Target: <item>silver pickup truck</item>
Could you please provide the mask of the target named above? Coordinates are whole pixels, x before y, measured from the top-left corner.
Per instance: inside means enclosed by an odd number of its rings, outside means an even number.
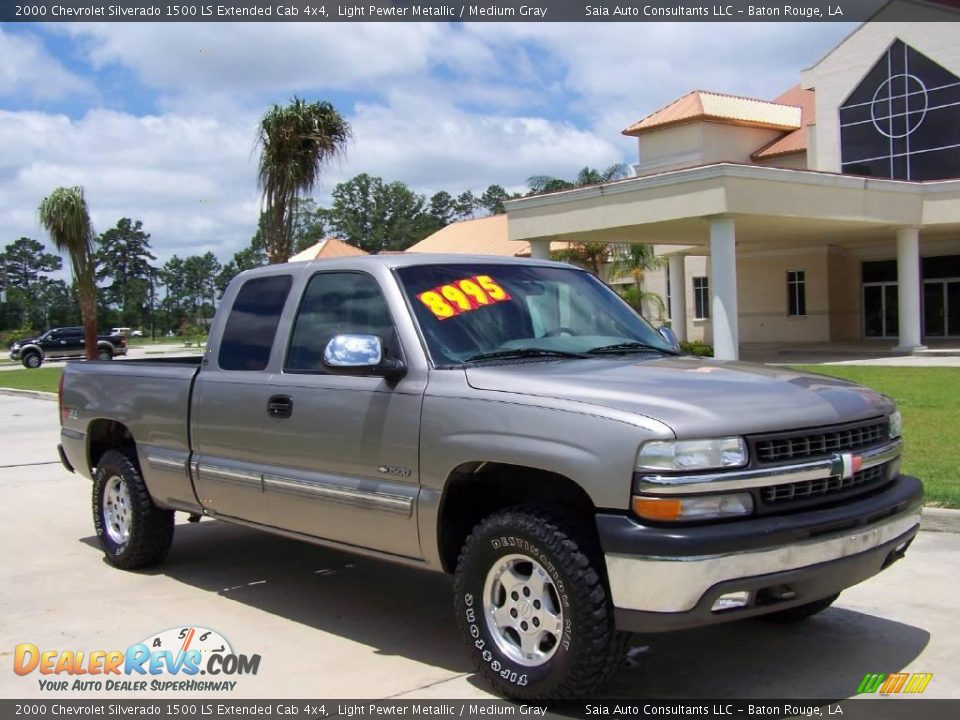
[[[798,621],[827,608],[840,591],[881,571],[903,555],[919,528],[922,482],[900,473],[901,418],[890,398],[854,384],[786,369],[695,358],[680,353],[669,332],[658,332],[594,276],[568,265],[542,261],[413,254],[294,263],[242,273],[226,290],[203,358],[67,364],[59,392],[63,465],[93,480],[93,521],[108,562],[127,571],[160,563],[172,544],[175,510],[453,575],[455,613],[470,655],[498,692],[510,697],[585,697],[618,666],[626,634],[665,631],[760,616]]]

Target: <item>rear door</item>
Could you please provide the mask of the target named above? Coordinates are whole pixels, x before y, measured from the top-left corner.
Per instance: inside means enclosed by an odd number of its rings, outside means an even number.
[[[318,537],[410,557],[420,557],[415,510],[419,489],[418,440],[424,378],[412,373],[398,380],[328,368],[322,363],[323,349],[336,334],[368,334],[380,336],[386,358],[403,359],[403,349],[381,287],[371,274],[350,270],[328,270],[310,276],[292,324],[281,372],[272,377],[271,399],[286,406],[283,412],[267,418],[263,431],[264,486],[274,525]]]
[[[287,274],[255,277],[246,281],[237,292],[224,325],[218,348],[204,359],[204,365],[197,377],[192,403],[193,475],[198,498],[208,513],[268,524],[271,520],[264,494],[262,457],[267,453],[267,441],[263,434],[270,392],[268,367],[283,309],[292,285],[292,277]]]
[[[51,332],[42,344],[46,357],[53,359],[84,354],[83,331],[75,328],[63,328]]]

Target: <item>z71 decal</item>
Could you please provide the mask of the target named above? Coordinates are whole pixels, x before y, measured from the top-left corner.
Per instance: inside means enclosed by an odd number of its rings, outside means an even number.
[[[430,311],[437,319],[444,320],[486,306],[505,301],[509,301],[511,297],[503,288],[488,275],[480,275],[448,283],[423,292],[416,296]]]

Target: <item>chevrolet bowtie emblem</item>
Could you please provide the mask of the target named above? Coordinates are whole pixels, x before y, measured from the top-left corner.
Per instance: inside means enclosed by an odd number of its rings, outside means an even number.
[[[864,457],[850,453],[842,453],[840,456],[842,463],[842,477],[846,478],[850,478],[862,468]]]

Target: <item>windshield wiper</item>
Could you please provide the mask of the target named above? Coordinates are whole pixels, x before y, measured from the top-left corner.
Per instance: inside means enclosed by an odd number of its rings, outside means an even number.
[[[589,354],[539,348],[518,348],[477,354],[468,358],[463,362],[468,363],[500,359],[517,359],[541,357],[576,358],[591,358]]]
[[[646,351],[653,351],[669,355],[680,355],[681,353],[673,350],[642,342],[632,341],[591,348],[588,352],[590,354],[613,354]]]

